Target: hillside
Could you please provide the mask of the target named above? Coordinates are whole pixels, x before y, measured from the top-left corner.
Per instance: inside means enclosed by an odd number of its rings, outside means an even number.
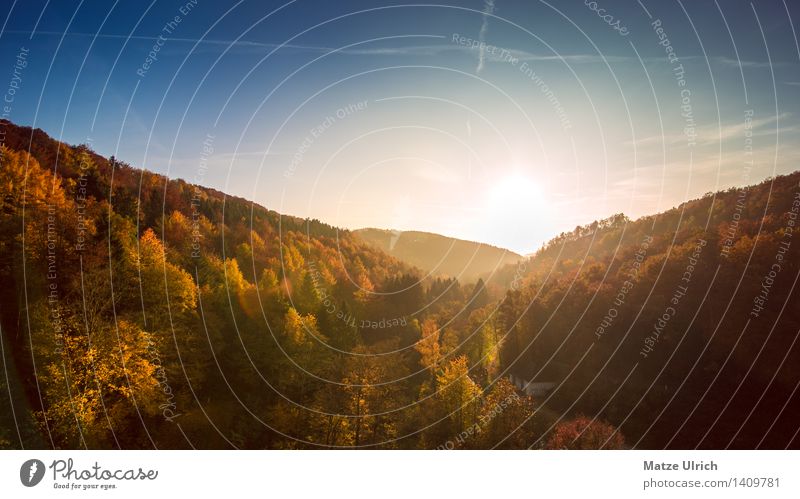
[[[514,390],[505,380],[495,383],[497,346],[492,327],[472,334],[495,298],[482,284],[464,285],[452,278],[428,276],[348,232],[319,222],[283,215],[240,198],[136,168],[87,148],[57,142],[44,132],[0,120],[0,280],[0,323],[6,367],[0,380],[0,448],[389,448],[433,448],[451,439],[508,398]],[[515,398],[515,410],[492,422],[492,431],[467,445],[485,448],[520,424],[526,431],[502,446],[523,448],[529,431],[530,399]],[[452,393],[471,393],[467,409]]]
[[[26,394],[14,393],[12,400],[27,400],[29,406],[16,408],[25,427],[40,427],[48,445],[73,448],[85,445],[96,447],[186,447],[186,434],[202,447],[229,447],[232,435],[208,434],[208,410],[232,423],[250,410],[275,410],[287,394],[311,406],[318,388],[308,376],[340,377],[341,359],[335,349],[369,348],[386,349],[413,343],[419,334],[411,315],[423,294],[421,283],[406,290],[405,282],[417,283],[418,271],[343,231],[317,221],[281,215],[243,199],[139,169],[99,155],[85,146],[72,146],[56,141],[43,132],[1,121],[3,143],[0,152],[0,276],[0,323],[13,377],[1,384],[26,389]],[[244,446],[269,446],[287,427],[265,427],[255,420],[261,431]],[[9,445],[18,438],[9,419],[0,430],[0,444]],[[257,392],[233,393],[228,387],[245,388],[257,379],[266,384]],[[404,319],[392,322],[391,330],[370,327],[387,317]],[[28,447],[42,440],[25,435],[17,445]],[[73,406],[74,393],[85,394],[82,406]],[[380,300],[375,293],[392,293],[393,303]],[[181,429],[170,423],[179,412]],[[119,435],[113,424],[126,426]]]
[[[731,189],[687,202],[671,210],[632,221],[621,215],[587,225],[555,238],[529,260],[497,311],[502,330],[510,331],[501,351],[502,365],[524,379],[560,383],[547,402],[551,409],[597,414],[620,426],[629,443],[648,448],[721,448],[728,445],[738,448],[797,446],[795,427],[800,401],[795,390],[800,382],[800,349],[796,342],[800,329],[800,313],[796,284],[800,270],[800,244],[797,240],[797,222],[800,211],[800,172],[741,189]],[[503,271],[507,284],[515,280],[512,267]]]
[[[488,276],[505,266],[515,264],[523,258],[514,252],[489,245],[447,237],[437,234],[415,231],[400,231],[367,228],[354,231],[362,239],[396,258],[433,275],[458,278],[461,282],[474,282],[479,278]]]
[[[62,144],[41,131],[2,122],[0,154],[0,322],[5,368],[0,381],[0,448],[125,448],[647,448],[797,448],[796,415],[800,410],[800,347],[796,342],[800,325],[796,286],[800,248],[794,236],[800,209],[800,173],[779,177],[755,186],[716,193],[635,222],[620,214],[561,234],[526,261],[495,248],[422,233],[403,233],[386,254],[387,232],[370,230],[368,236],[281,214],[239,198],[135,168],[81,146]],[[552,385],[529,396],[513,388],[508,376]],[[494,258],[505,264],[488,280],[455,279],[466,268],[477,278]],[[396,246],[437,268],[457,269],[426,277]],[[470,255],[480,255],[478,268],[467,264]]]

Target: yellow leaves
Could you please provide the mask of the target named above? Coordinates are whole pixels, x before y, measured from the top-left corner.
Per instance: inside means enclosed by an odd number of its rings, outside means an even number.
[[[361,303],[365,303],[369,301],[373,295],[375,288],[368,275],[366,268],[360,258],[356,258],[355,267],[355,280],[357,287],[355,294],[355,298]]]
[[[333,273],[328,267],[329,262],[321,259],[315,262],[316,278],[320,281],[319,285],[330,291],[336,284],[337,280]]]
[[[286,273],[292,275],[293,275],[303,269],[305,262],[303,257],[294,244],[282,244],[281,260]]]
[[[179,258],[181,256],[185,257],[190,256],[194,248],[191,246],[200,239],[200,235],[199,227],[195,228],[188,218],[181,211],[175,210],[164,220],[164,231],[165,239],[169,248],[173,250],[177,249],[175,256]]]
[[[37,161],[25,151],[14,151],[2,145],[0,149],[0,196],[4,198],[11,196],[19,208],[24,204],[29,208],[38,205],[54,204],[58,206],[63,206],[66,200],[59,178],[55,178],[51,172],[41,167]]]
[[[181,313],[196,309],[196,291],[193,279],[186,271],[175,265],[166,261],[163,244],[152,230],[148,228],[140,238],[138,258],[138,273],[141,277],[142,295],[144,301],[146,313],[158,319],[164,319],[169,313]]]
[[[369,278],[364,272],[357,277],[356,283],[358,287],[357,291],[355,293],[355,297],[359,302],[364,303],[368,302],[373,295],[375,288],[373,284]]]
[[[314,341],[313,336],[320,337],[317,327],[316,319],[314,315],[310,314],[303,316],[299,314],[295,308],[290,307],[286,314],[285,321],[285,329],[287,336],[295,346],[300,346],[307,345]]]
[[[147,267],[160,265],[164,265],[165,261],[165,251],[163,245],[152,229],[147,229],[141,237],[139,247],[139,264],[143,267]]]
[[[237,260],[231,258],[227,258],[224,263],[225,278],[226,284],[231,293],[234,294],[239,292],[247,287],[247,283],[239,267]]]
[[[421,338],[415,346],[415,350],[421,355],[420,362],[423,368],[431,370],[431,372],[435,372],[441,357],[439,339],[439,331],[434,319],[426,319],[421,326]]]
[[[271,269],[267,268],[263,270],[263,271],[260,279],[258,283],[259,291],[260,293],[274,292],[279,285],[279,282],[276,273]]]
[[[48,257],[52,258],[58,255],[62,265],[66,264],[65,254],[71,251],[77,225],[77,212],[73,199],[68,200],[63,189],[61,178],[42,168],[36,160],[25,151],[13,151],[0,145],[0,201],[3,205],[0,220],[13,220],[8,224],[3,224],[4,232],[0,237],[3,241],[0,247],[15,239],[21,239],[24,234],[25,244],[23,249],[31,263],[43,265]],[[25,226],[21,225],[23,209],[25,214]],[[86,228],[91,232],[91,227]]]
[[[456,390],[462,393],[470,393],[474,392],[473,387],[478,388],[468,375],[467,357],[463,356],[459,356],[452,360],[444,366],[441,373],[437,374],[437,384],[444,390]]]
[[[438,391],[437,396],[442,403],[445,411],[461,430],[474,423],[477,419],[482,391],[478,385],[471,379],[468,373],[468,364],[466,356],[459,356],[449,362],[437,376]]]
[[[91,337],[73,332],[64,337],[64,355],[51,359],[40,378],[48,402],[47,419],[58,427],[63,435],[74,435],[75,419],[80,422],[81,433],[85,439],[102,439],[108,429],[107,418],[132,416],[137,409],[146,414],[156,414],[158,410],[160,392],[158,381],[155,377],[158,353],[149,334],[130,322],[120,320],[117,328],[109,327],[94,332]]]

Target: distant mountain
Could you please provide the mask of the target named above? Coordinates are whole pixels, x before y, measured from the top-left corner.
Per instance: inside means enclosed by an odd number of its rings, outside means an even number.
[[[522,256],[509,250],[476,242],[463,240],[432,233],[416,231],[401,231],[367,228],[353,231],[364,240],[400,260],[432,274],[457,278],[463,282],[470,282],[491,274],[504,266],[515,264],[521,260]]]

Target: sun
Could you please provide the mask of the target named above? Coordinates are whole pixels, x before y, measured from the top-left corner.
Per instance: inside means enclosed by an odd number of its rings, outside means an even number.
[[[498,215],[532,215],[534,211],[540,209],[544,206],[543,191],[540,186],[530,178],[522,174],[514,173],[501,178],[489,188],[486,198],[486,208],[490,213]]]

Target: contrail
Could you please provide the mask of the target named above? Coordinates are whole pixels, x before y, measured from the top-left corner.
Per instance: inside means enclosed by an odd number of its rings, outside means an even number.
[[[488,19],[491,14],[493,14],[494,8],[494,0],[485,0],[481,28],[479,34],[479,40],[480,44],[479,51],[479,61],[476,69],[476,73],[479,73],[483,70],[485,61],[485,51],[484,47],[485,37],[488,30]]]

